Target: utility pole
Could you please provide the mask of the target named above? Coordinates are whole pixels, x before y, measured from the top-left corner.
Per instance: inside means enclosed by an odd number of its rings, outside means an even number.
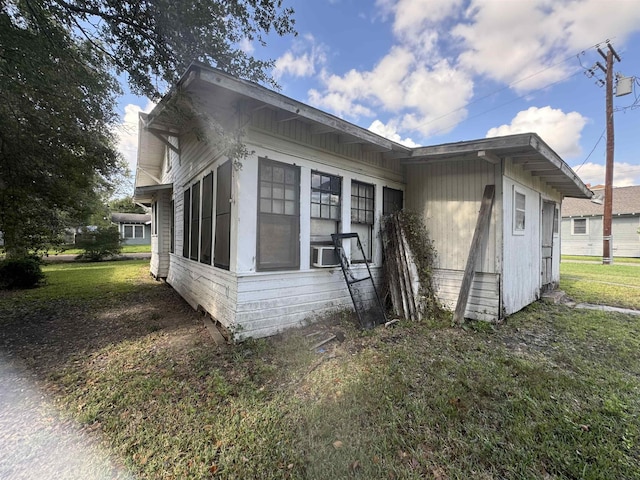
[[[599,48],[596,49],[606,62],[606,68],[597,62],[598,67],[605,72],[606,76],[605,92],[606,100],[606,160],[605,183],[604,211],[603,218],[603,257],[602,262],[605,266],[613,263],[612,246],[613,241],[612,236],[612,190],[614,162],[614,132],[613,109],[613,67],[614,57],[620,63],[620,58],[613,48],[611,44],[607,43],[608,50],[606,54]]]

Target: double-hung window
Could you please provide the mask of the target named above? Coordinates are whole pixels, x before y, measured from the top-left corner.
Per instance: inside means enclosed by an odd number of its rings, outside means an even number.
[[[129,239],[144,238],[144,225],[123,225],[123,239]]]
[[[367,261],[371,261],[372,255],[372,247],[374,218],[375,202],[375,186],[353,180],[351,187],[351,230],[359,236],[364,252]],[[355,241],[353,239],[351,249],[352,262],[363,262],[365,259],[361,257]]]
[[[299,254],[300,242],[299,237],[300,217],[299,213],[300,177],[299,167],[266,159],[259,158],[259,181],[257,251],[257,270],[299,269]]]
[[[313,171],[311,173],[311,243],[314,244],[331,242],[331,234],[338,232],[338,227],[341,217],[341,200],[342,190],[341,177]]]

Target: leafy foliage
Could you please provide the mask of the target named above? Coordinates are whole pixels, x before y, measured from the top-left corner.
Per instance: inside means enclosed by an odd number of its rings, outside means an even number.
[[[263,43],[271,32],[281,35],[293,33],[292,9],[281,7],[281,0],[195,0],[175,2],[168,0],[7,0],[0,3],[0,176],[0,230],[4,235],[7,254],[16,258],[58,242],[65,227],[86,225],[90,215],[101,209],[113,191],[115,181],[126,169],[116,149],[114,125],[118,119],[115,110],[115,100],[121,91],[114,75],[126,72],[132,91],[158,99],[169,84],[173,84],[192,60],[204,61],[228,72],[251,80],[272,83],[267,73],[272,61],[254,59],[239,48],[245,38]]]
[[[41,269],[40,261],[37,257],[29,256],[28,257],[7,259],[0,262],[0,289],[16,289],[31,288],[39,284],[43,280],[44,275]]]
[[[117,255],[121,252],[122,245],[119,231],[116,226],[109,226],[107,227],[99,227],[94,231],[90,231],[84,230],[83,233],[76,238],[76,245],[85,252],[81,256],[82,258],[90,261],[100,261],[112,256]]]
[[[118,71],[128,73],[130,84],[134,92],[156,99],[161,98],[161,86],[172,85],[193,59],[203,61],[234,75],[258,82],[273,83],[267,73],[273,61],[254,59],[239,47],[244,39],[265,44],[267,35],[273,31],[278,35],[294,33],[291,8],[282,8],[282,0],[191,0],[187,1],[157,0],[45,0],[38,3],[43,11],[55,18],[58,23],[79,32],[90,41],[112,61]]]
[[[109,208],[111,212],[126,213],[131,213],[142,214],[146,213],[145,209],[141,206],[135,203],[134,202],[132,197],[127,197],[119,199],[113,200],[109,203]]]
[[[86,217],[108,188],[108,178],[122,167],[115,146],[115,138],[110,126],[115,121],[114,102],[119,89],[115,81],[104,69],[104,57],[87,43],[75,42],[66,30],[45,12],[33,11],[17,17],[13,11],[1,10],[0,15],[0,42],[2,55],[0,65],[0,177],[0,226],[10,255],[23,256],[28,248],[37,249],[69,225]]]

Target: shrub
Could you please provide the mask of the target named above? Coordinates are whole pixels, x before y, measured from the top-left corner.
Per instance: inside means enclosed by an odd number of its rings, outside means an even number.
[[[93,231],[85,231],[76,238],[76,246],[85,252],[81,254],[81,258],[91,261],[100,261],[106,258],[119,254],[122,248],[120,234],[118,228],[114,226],[100,227]]]
[[[28,257],[7,259],[0,262],[0,289],[29,288],[35,287],[44,279],[44,275],[41,269],[40,259],[36,257],[30,256]]]

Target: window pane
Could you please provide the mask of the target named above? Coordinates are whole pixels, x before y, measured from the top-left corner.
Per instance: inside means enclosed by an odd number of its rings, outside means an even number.
[[[284,214],[284,201],[282,200],[273,200],[272,203],[272,209],[273,209],[272,213],[277,214]]]
[[[271,200],[269,199],[261,199],[260,204],[260,211],[263,213],[272,213],[271,206]]]
[[[340,218],[340,212],[339,207],[333,206],[331,208],[331,218],[335,220],[339,220]]]
[[[311,207],[311,216],[314,217],[319,217],[320,215],[320,205],[318,204],[313,204],[312,202]]]
[[[134,226],[134,237],[137,238],[143,238],[144,234],[143,226],[141,225],[138,225]]]
[[[295,202],[291,201],[285,201],[285,212],[283,212],[287,215],[295,215],[296,211],[295,204]]]
[[[284,199],[284,190],[283,186],[279,185],[274,185],[272,191],[272,197],[275,199]]]
[[[261,174],[260,176],[261,180],[272,181],[272,167],[270,166],[264,166],[261,170]]]
[[[124,228],[124,237],[127,238],[133,238],[133,226],[129,225],[125,225]]]
[[[330,207],[327,205],[321,205],[321,217],[324,218],[329,218],[330,216]]]
[[[317,173],[313,172],[312,171],[311,178],[311,187],[314,188],[319,188],[321,184],[321,175]]]
[[[295,194],[295,187],[286,185],[288,186],[285,187],[285,199],[290,200],[295,200],[296,195]]]
[[[294,185],[296,183],[295,180],[295,170],[290,169],[286,169],[285,172],[285,183],[290,185]]]
[[[282,183],[284,183],[284,169],[281,167],[273,167],[273,182]]]
[[[311,202],[314,203],[319,204],[320,202],[321,197],[321,193],[317,191],[312,191],[311,194]]]
[[[261,198],[270,198],[271,196],[271,184],[268,182],[261,182],[261,187],[260,194]]]

